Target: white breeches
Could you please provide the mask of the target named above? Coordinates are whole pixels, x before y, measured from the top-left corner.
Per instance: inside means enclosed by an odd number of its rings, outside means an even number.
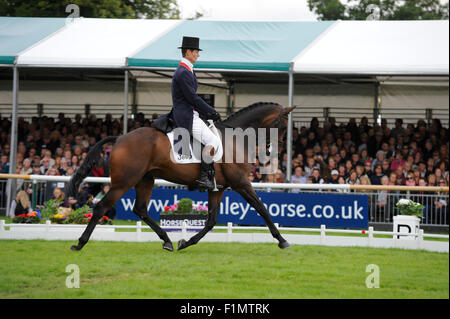
[[[192,128],[193,138],[200,142],[206,146],[212,146],[216,153],[221,145],[221,140],[218,136],[214,134],[199,116],[198,112],[194,111]]]

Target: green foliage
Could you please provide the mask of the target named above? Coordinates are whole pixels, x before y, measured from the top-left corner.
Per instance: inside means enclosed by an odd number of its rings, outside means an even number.
[[[62,203],[62,199],[51,199],[44,203],[44,207],[41,212],[41,215],[44,220],[53,218],[58,212],[58,209],[61,203]]]
[[[437,20],[449,18],[448,9],[448,2],[445,4],[441,4],[440,0],[410,0],[406,1],[396,0],[351,0],[344,3],[339,0],[308,0],[308,6],[310,10],[317,14],[319,20],[365,20],[369,19],[380,20]]]
[[[87,205],[85,205],[80,208],[71,212],[68,217],[64,220],[63,224],[87,224],[89,220],[88,217],[91,212],[91,208]]]
[[[177,214],[190,214],[192,211],[193,206],[193,202],[191,199],[187,198],[182,198],[178,203],[178,207],[176,211]]]
[[[66,7],[70,4],[74,4],[79,6],[79,13],[81,17],[98,18],[143,18],[152,19],[156,18],[161,19],[180,18],[180,13],[176,0],[136,0],[132,1],[108,0],[66,0],[60,1],[42,0],[38,1],[26,0],[17,0],[15,1],[0,1],[0,16],[42,17],[68,17],[72,12],[66,12]]]
[[[416,216],[420,218],[423,218],[423,211],[424,207],[422,204],[411,201],[413,200],[405,199],[401,199],[396,203],[396,207],[398,210],[400,215],[403,215]]]

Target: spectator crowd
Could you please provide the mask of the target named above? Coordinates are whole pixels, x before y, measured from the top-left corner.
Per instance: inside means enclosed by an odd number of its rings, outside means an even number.
[[[359,122],[354,118],[350,118],[349,122],[338,125],[331,116],[322,126],[316,117],[312,119],[309,126],[294,127],[292,139],[292,172],[287,172],[287,159],[286,144],[281,146],[277,170],[272,174],[262,174],[259,161],[254,164],[249,179],[253,182],[287,182],[289,176],[292,183],[328,183],[335,184],[449,186],[449,130],[441,125],[440,119],[433,119],[429,125],[423,120],[405,125],[401,119],[396,119],[394,128],[389,128],[384,118],[380,124],[370,125],[366,117],[362,117]],[[73,120],[60,113],[57,118],[46,117],[33,117],[30,122],[19,117],[16,174],[35,174],[71,176],[81,164],[89,150],[95,143],[109,135],[120,135],[123,125],[123,119],[114,119],[108,113],[103,120],[92,114],[84,119],[78,113]],[[0,116],[0,173],[9,173],[11,121]],[[157,115],[153,113],[152,120],[146,119],[143,113],[139,113],[134,120],[129,120],[128,126],[129,130],[150,125]],[[100,197],[104,186],[95,184],[89,185],[83,184],[84,197],[96,198]],[[110,149],[106,149],[103,166],[93,168],[91,176],[109,176],[107,161]],[[47,200],[53,197],[53,190],[65,186],[56,184],[45,191]],[[23,181],[17,181],[17,191],[26,190]],[[66,200],[66,205],[76,205],[73,198],[71,204]]]

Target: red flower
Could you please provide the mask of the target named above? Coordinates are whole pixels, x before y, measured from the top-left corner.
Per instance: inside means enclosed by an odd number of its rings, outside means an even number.
[[[110,219],[106,216],[104,216],[102,217],[106,220]]]
[[[169,211],[170,209],[170,207],[166,206],[164,207],[164,211]]]

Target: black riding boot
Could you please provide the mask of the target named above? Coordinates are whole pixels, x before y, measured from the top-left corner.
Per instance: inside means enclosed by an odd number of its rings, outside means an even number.
[[[198,179],[196,181],[198,187],[201,191],[205,191],[214,190],[215,188],[214,177],[215,175],[214,162],[210,163],[206,163],[203,158],[203,155],[202,157],[200,167],[200,175]],[[202,146],[202,152],[203,150],[203,144]]]

